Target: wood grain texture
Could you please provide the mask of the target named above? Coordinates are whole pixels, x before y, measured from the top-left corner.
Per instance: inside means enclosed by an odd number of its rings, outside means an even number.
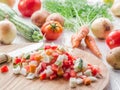
[[[109,75],[108,71],[106,67],[102,62],[102,61],[93,55],[91,55],[91,54],[84,51],[78,49],[74,49],[72,53],[73,53],[73,55],[80,57],[88,62],[92,64],[94,64],[98,65],[101,69],[102,74],[104,78],[103,79],[99,79],[97,82],[93,83],[89,86],[85,86],[83,85],[79,86],[78,84],[78,87],[73,89],[70,88],[69,85],[68,81],[62,80],[64,79],[50,80],[46,80],[40,81],[39,79],[31,80],[27,80],[24,76],[20,75],[14,75],[12,72],[12,64],[9,64],[9,69],[10,69],[8,73],[2,74],[0,72],[0,90],[103,90],[108,83],[109,79]],[[0,52],[9,52],[18,48],[19,46],[20,48],[25,46],[29,44],[24,44],[26,45],[18,45],[4,46],[1,48],[0,46]]]

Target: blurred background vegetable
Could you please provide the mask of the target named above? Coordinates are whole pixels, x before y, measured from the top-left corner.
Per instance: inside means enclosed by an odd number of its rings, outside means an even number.
[[[103,0],[104,3],[110,7],[113,5],[114,1],[115,0]]]
[[[96,19],[92,22],[91,27],[92,32],[97,38],[102,39],[106,39],[106,38],[108,35],[113,29],[113,25],[111,21],[109,19],[105,18],[98,18]]]
[[[2,21],[0,21],[0,42],[3,44],[11,44],[11,42],[15,39],[17,32],[15,25],[11,22],[6,19]]]
[[[107,54],[106,59],[108,63],[109,64],[115,69],[120,69],[120,47],[118,47],[111,49]]]
[[[1,3],[4,3],[10,6],[11,7],[13,7],[15,3],[16,0],[0,0]]]
[[[120,2],[116,3],[115,2],[111,8],[112,13],[116,16],[120,16]]]
[[[55,40],[59,38],[63,31],[63,27],[62,26],[59,22],[55,21],[50,21],[45,23],[44,23],[42,27],[41,26],[41,31],[47,40]]]
[[[38,26],[39,27],[40,27],[45,23],[46,19],[50,14],[48,11],[41,9],[43,10],[39,10],[33,13],[31,17],[31,19],[32,23]]]
[[[59,13],[64,16],[65,22],[65,28],[66,28],[72,31],[77,31],[79,27],[85,24],[86,24],[90,25],[92,22],[94,20],[99,17],[105,17],[111,20],[112,18],[111,13],[110,15],[108,11],[109,7],[105,4],[101,4],[99,2],[99,4],[97,3],[93,5],[87,3],[87,0],[67,0],[63,1],[53,0],[44,0],[43,3],[43,7],[47,10],[53,13],[57,13],[55,12]]]
[[[106,43],[110,49],[117,47],[119,47],[120,45],[120,30],[115,30],[111,32],[106,39]]]
[[[63,16],[62,16],[58,13],[53,13],[47,17],[46,22],[49,21],[58,21],[63,27],[64,25],[64,20]]]
[[[23,16],[30,17],[33,13],[41,8],[41,1],[39,0],[20,0],[18,4],[18,8],[21,13]]]

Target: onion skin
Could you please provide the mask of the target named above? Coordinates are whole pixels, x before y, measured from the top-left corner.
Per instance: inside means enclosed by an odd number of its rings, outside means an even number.
[[[108,35],[113,29],[113,25],[109,19],[105,18],[99,18],[95,20],[94,20],[92,24],[91,23],[91,28],[92,32],[94,35],[96,37],[100,39],[106,39],[106,38]]]
[[[15,38],[17,34],[17,32],[16,28],[14,24],[7,20],[2,20],[4,21],[0,21],[0,42],[3,44],[11,44],[12,42]]]

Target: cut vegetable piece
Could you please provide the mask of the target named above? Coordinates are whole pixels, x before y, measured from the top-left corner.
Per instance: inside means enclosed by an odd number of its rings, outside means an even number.
[[[26,78],[31,80],[35,78],[35,74],[33,73],[29,73]]]
[[[3,73],[10,71],[9,70],[7,65],[3,65],[0,69],[2,74]]]
[[[70,87],[75,88],[77,85],[77,79],[75,78],[70,78],[69,83]]]
[[[20,74],[20,68],[21,70],[20,65],[15,65],[17,66],[13,68],[13,73],[16,74]]]

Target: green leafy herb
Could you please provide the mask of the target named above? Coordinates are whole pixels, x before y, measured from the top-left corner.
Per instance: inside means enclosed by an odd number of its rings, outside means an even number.
[[[85,24],[90,25],[94,19],[98,18],[99,17],[105,17],[110,19],[111,21],[112,17],[112,16],[109,12],[108,14],[108,9],[109,9],[107,5],[103,4],[93,4],[95,5],[88,4],[87,0],[63,0],[65,1],[57,0],[44,0],[43,3],[43,7],[49,11],[55,13],[53,12],[57,12],[64,16],[65,22],[65,28],[73,31],[77,31],[77,29],[81,26]]]
[[[83,67],[83,61],[80,57],[80,59],[78,67],[81,71]]]
[[[26,59],[29,59],[30,57],[30,53],[26,53],[26,55],[25,53],[23,57]]]

